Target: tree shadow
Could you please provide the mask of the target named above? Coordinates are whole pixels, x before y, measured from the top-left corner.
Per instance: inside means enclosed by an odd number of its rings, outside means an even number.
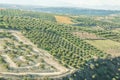
[[[120,80],[120,57],[110,58],[110,57],[106,59],[95,59],[97,60],[93,59],[91,60],[84,65],[84,67],[82,67],[77,71],[74,73],[62,78],[52,79],[48,79],[50,78],[42,79],[44,80]],[[28,78],[30,79],[21,79],[24,80],[34,80],[32,79]],[[8,79],[0,78],[0,80],[6,80]],[[41,79],[35,79],[37,80],[41,80]]]
[[[87,65],[86,63],[83,68],[79,69],[78,71],[74,73],[69,76],[63,78],[63,80],[120,80],[120,57],[116,57],[116,58],[99,59],[95,60],[93,59],[88,62],[87,61]]]

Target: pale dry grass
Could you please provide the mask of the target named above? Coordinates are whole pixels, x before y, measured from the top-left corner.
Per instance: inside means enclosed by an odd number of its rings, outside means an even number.
[[[87,40],[85,41],[92,45],[101,50],[107,53],[112,55],[113,56],[120,56],[120,43],[118,42],[117,42],[110,40]]]
[[[0,10],[5,10],[5,8],[0,8]]]
[[[92,29],[97,30],[104,30],[102,27],[98,26],[94,27],[92,27]]]
[[[120,33],[120,28],[115,28],[117,29],[111,30],[114,32]]]
[[[66,16],[55,16],[57,22],[59,23],[72,24],[74,23],[70,20],[72,19]]]

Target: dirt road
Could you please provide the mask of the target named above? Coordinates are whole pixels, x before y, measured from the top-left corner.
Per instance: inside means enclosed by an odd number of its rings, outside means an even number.
[[[76,70],[74,69],[70,69],[66,68],[60,64],[58,62],[55,58],[46,51],[45,51],[41,49],[37,48],[37,46],[33,44],[30,40],[23,36],[21,32],[12,30],[5,30],[7,31],[12,33],[12,35],[14,35],[17,39],[25,44],[27,44],[32,45],[33,49],[34,50],[39,54],[45,57],[43,57],[43,58],[45,62],[57,69],[57,72],[49,72],[45,73],[47,72],[43,73],[35,73],[33,72],[29,73],[31,72],[19,73],[5,72],[0,72],[0,74],[7,75],[30,75],[28,74],[32,75],[47,76],[53,76],[57,75],[55,76],[63,75],[67,75],[72,73]],[[10,64],[11,62],[11,66],[15,66],[13,67],[17,66],[10,60],[8,60]],[[9,59],[5,54],[4,57],[7,57],[5,58]],[[0,30],[0,32],[3,32],[4,30]]]

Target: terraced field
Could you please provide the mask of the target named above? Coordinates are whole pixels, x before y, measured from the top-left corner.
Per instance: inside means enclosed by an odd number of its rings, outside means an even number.
[[[1,76],[5,76],[7,75],[9,76],[16,75],[20,76],[25,75],[35,75],[44,77],[45,76],[57,76],[69,74],[75,70],[71,70],[66,68],[61,65],[47,52],[43,50],[37,48],[37,46],[32,43],[19,32],[18,31],[10,30],[0,30],[0,31],[3,35],[3,37],[1,34],[0,38],[0,42],[2,43],[0,47],[0,53],[1,51],[0,59],[1,59],[5,62],[1,62],[0,67],[0,72]],[[4,35],[8,35],[5,38]],[[9,31],[9,35],[8,33]]]
[[[79,38],[84,40],[88,43],[92,45],[98,49],[100,49],[100,50],[105,52],[106,53],[110,54],[114,57],[120,56],[120,43],[115,41],[112,41],[112,40],[101,37],[93,33],[83,32],[75,32],[71,33],[75,36],[77,36]],[[117,31],[119,31],[118,29]]]
[[[3,79],[16,80],[51,80],[120,80],[120,33],[118,32],[119,24],[117,20],[116,21],[111,23],[112,20],[108,18],[105,20],[103,20],[105,16],[96,17],[96,16],[84,16],[71,17],[73,16],[69,14],[70,18],[66,15],[62,16],[58,16],[61,18],[58,20],[62,22],[56,22],[55,15],[55,14],[42,13],[38,12],[30,11],[25,11],[13,9],[7,9],[5,10],[1,10],[0,13],[0,79],[5,80]],[[71,24],[71,19],[76,24]],[[103,17],[100,19],[98,18]]]

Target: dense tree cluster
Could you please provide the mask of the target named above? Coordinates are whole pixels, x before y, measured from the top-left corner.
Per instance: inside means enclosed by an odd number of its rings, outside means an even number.
[[[90,60],[89,63],[86,64],[83,69],[81,69],[76,72],[70,76],[62,78],[64,79],[62,80],[120,80],[120,57],[115,57],[117,58],[114,58],[110,59],[112,58],[102,59],[94,60]]]

